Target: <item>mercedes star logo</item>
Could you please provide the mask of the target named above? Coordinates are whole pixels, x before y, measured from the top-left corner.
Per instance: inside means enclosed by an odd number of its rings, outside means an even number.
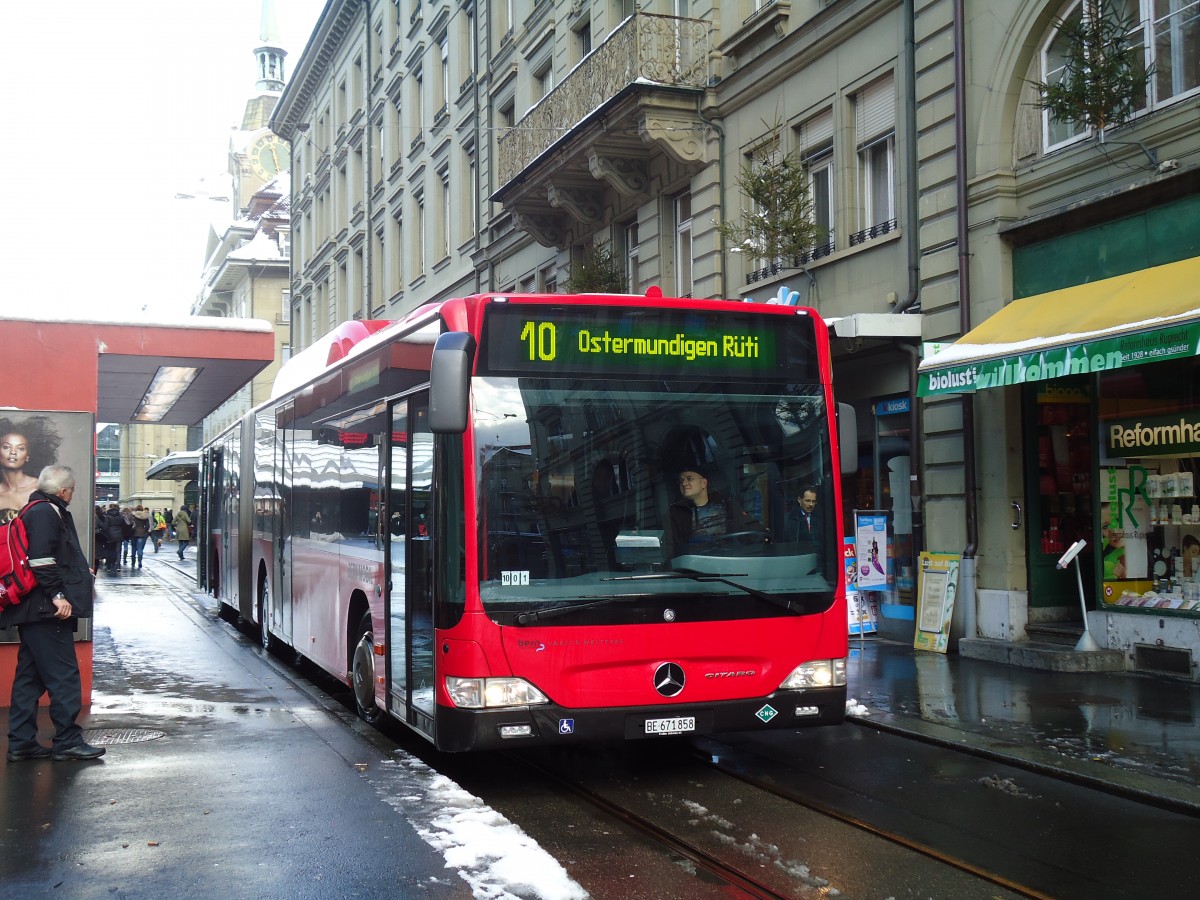
[[[654,678],[654,685],[656,690],[665,697],[673,697],[681,693],[685,685],[686,678],[683,668],[675,663],[664,663],[657,668]]]

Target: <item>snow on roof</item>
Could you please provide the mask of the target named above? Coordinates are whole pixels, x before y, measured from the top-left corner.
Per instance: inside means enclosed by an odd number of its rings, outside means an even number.
[[[261,230],[256,232],[253,238],[227,254],[226,259],[235,260],[269,261],[274,260],[285,260],[289,258],[280,252],[279,243]]]
[[[49,310],[42,310],[35,316],[0,313],[0,321],[20,321],[59,324],[110,324],[153,328],[157,327],[236,331],[248,333],[274,333],[274,326],[266,320],[229,317],[160,315],[153,317],[139,315],[135,318],[128,318],[128,311],[123,311],[124,317],[117,315],[111,318],[105,318],[101,315],[87,316],[68,314],[56,314]]]

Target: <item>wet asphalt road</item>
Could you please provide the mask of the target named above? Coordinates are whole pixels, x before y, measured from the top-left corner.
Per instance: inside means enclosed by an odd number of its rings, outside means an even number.
[[[167,583],[146,574],[104,578],[95,635],[96,683],[85,729],[105,736],[109,754],[97,763],[0,762],[0,896],[129,897],[470,897],[465,881],[415,832],[435,814],[441,798],[396,758],[397,742],[360,724],[344,709],[221,621],[172,557],[149,562]],[[976,666],[955,658],[915,657],[900,647],[867,645],[854,672],[854,693],[880,708],[870,714],[989,753],[1032,759],[1146,792],[1168,792],[1183,801],[1195,793],[1196,687],[1125,677],[1054,677],[1052,694],[1046,674]],[[800,771],[837,770],[853,795],[875,780],[882,791],[927,792],[933,808],[974,811],[965,827],[957,814],[937,826],[958,839],[982,847],[1001,821],[978,777],[949,777],[946,766],[963,762],[931,749],[923,775],[893,770],[913,750],[872,748],[857,762],[844,743],[879,743],[861,729],[850,726],[744,748],[757,759]],[[598,897],[631,896],[629,878],[641,878],[641,897],[685,896],[676,863],[651,860],[636,842],[622,845],[607,825],[584,814],[575,828],[586,835],[581,847],[565,840],[560,806],[549,823],[543,811],[558,802],[515,778],[507,787],[512,806],[499,803]],[[1077,853],[1076,870],[1090,874],[1075,886],[1103,884],[1131,897],[1155,883],[1142,864],[1162,852],[1178,860],[1196,840],[1144,813],[1113,813],[1111,827],[1062,800],[1045,804],[1042,827]],[[818,866],[852,895],[874,895],[849,875],[865,865],[851,834]],[[895,860],[887,867],[895,896],[955,896],[908,889],[920,884]],[[1014,774],[1012,803],[1037,805],[1055,792]],[[983,794],[983,804],[935,796],[946,788]],[[1027,867],[1040,857],[1005,840],[1005,852]],[[895,805],[929,824],[943,819],[905,802]],[[1043,863],[1054,866],[1064,859],[1051,850]],[[1096,847],[1110,848],[1094,866]],[[812,845],[803,856],[815,863]]]
[[[214,628],[204,612],[155,583],[148,573],[104,579],[94,636],[96,680],[92,708],[83,723],[88,736],[105,735],[108,755],[94,763],[1,762],[0,811],[4,817],[0,855],[0,894],[11,897],[314,897],[470,897],[470,890],[370,781],[371,770],[386,766],[389,748],[375,744],[374,736],[293,683],[279,663],[266,658],[248,641],[232,641],[227,630]],[[405,791],[404,773],[389,772],[390,790]],[[43,713],[43,740],[52,731]]]

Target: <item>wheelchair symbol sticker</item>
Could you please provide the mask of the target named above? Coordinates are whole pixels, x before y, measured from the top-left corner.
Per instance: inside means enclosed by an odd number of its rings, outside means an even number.
[[[565,735],[574,734],[574,719],[560,719],[558,725],[558,733],[561,735]]]

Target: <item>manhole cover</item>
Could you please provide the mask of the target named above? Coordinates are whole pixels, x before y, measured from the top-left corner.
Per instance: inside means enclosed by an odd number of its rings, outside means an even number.
[[[110,582],[98,584],[96,588],[97,594],[102,597],[106,595],[137,594],[145,593],[146,589],[150,582],[146,581],[140,582],[128,582],[116,583]]]
[[[165,737],[165,732],[148,729],[98,729],[85,731],[85,738],[86,742],[96,746],[105,746],[136,743],[154,740]]]

